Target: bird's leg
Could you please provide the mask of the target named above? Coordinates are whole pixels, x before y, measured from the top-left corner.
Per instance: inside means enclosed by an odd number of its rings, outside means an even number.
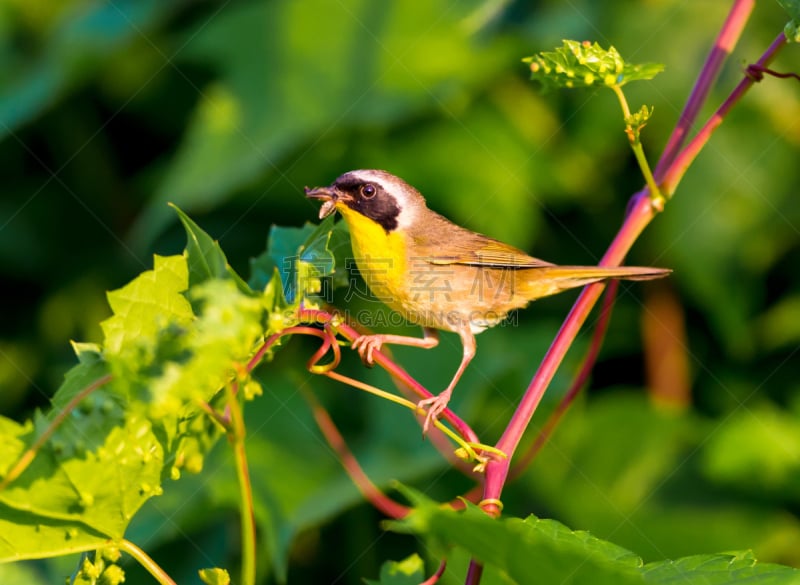
[[[391,344],[418,347],[429,349],[437,346],[439,342],[438,330],[430,328],[423,328],[423,339],[419,338],[399,335],[385,334],[363,335],[354,340],[352,344],[352,348],[357,350],[362,360],[366,365],[370,366],[374,365],[373,352],[380,350],[383,344]]]
[[[423,434],[427,434],[430,427],[439,416],[447,407],[454,388],[468,365],[474,356],[476,351],[476,341],[474,335],[470,329],[468,324],[464,324],[458,332],[460,336],[463,348],[463,353],[462,360],[448,387],[438,395],[418,402],[418,408],[423,408],[427,407],[427,412],[423,428]]]

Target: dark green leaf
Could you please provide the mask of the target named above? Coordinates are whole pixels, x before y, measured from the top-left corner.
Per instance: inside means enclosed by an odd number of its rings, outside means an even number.
[[[599,540],[584,532],[574,532],[557,522],[530,517],[524,521],[516,519],[493,519],[474,506],[469,505],[463,513],[445,509],[418,494],[402,489],[415,505],[413,512],[403,520],[389,523],[393,530],[412,533],[425,539],[433,554],[445,554],[449,546],[464,548],[470,555],[483,564],[493,565],[519,583],[614,584],[640,584],[645,582],[640,571],[643,562],[634,554],[610,543]]]
[[[389,523],[393,530],[412,533],[425,539],[433,554],[445,554],[449,545],[465,549],[469,555],[485,565],[492,565],[519,583],[582,583],[591,584],[638,583],[704,585],[743,583],[758,585],[793,585],[800,582],[800,571],[789,567],[770,564],[758,564],[751,553],[695,556],[644,565],[638,556],[614,544],[596,538],[586,532],[570,530],[558,522],[529,517],[524,521],[516,519],[493,519],[471,504],[461,513],[440,507],[418,493],[402,487],[404,492],[415,505],[413,512],[403,520]]]
[[[800,0],[776,0],[781,6],[789,15],[792,20],[800,22]]]
[[[217,279],[232,278],[242,292],[249,292],[250,288],[230,266],[218,242],[214,240],[180,209],[176,206],[172,205],[184,226],[187,236],[186,254],[189,271],[189,285],[194,286],[211,279]]]
[[[281,276],[283,294],[287,304],[295,304],[301,297],[326,295],[330,292],[323,289],[322,278],[336,275],[330,285],[347,284],[346,257],[350,255],[349,240],[346,229],[341,222],[334,224],[334,217],[330,216],[317,225],[306,223],[302,228],[292,228],[273,226],[270,230],[267,250],[259,257],[251,261],[252,272],[250,283],[254,289],[264,288],[271,280],[276,269]]]

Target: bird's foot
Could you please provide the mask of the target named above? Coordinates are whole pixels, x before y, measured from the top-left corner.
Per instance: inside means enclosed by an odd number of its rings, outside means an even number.
[[[435,423],[441,413],[447,408],[452,392],[449,388],[436,396],[420,401],[417,406],[420,409],[427,409],[426,417],[423,426],[423,435],[427,434],[431,425]]]
[[[380,351],[381,347],[385,340],[383,335],[377,334],[375,335],[363,335],[355,339],[352,344],[352,348],[358,351],[360,357],[363,363],[370,367],[374,366],[373,351]]]

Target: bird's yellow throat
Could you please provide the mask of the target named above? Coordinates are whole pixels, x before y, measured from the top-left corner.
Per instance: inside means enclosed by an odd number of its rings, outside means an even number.
[[[407,261],[405,236],[398,230],[388,232],[376,222],[340,203],[335,206],[349,226],[352,249],[355,260],[361,274],[375,296],[390,305],[395,304],[405,285]]]

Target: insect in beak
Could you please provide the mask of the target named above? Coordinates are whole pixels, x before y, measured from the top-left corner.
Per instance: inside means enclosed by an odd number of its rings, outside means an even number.
[[[323,201],[319,214],[319,220],[323,219],[334,212],[336,203],[338,198],[335,192],[329,187],[319,187],[312,189],[305,187],[305,196],[312,199],[318,199]]]

